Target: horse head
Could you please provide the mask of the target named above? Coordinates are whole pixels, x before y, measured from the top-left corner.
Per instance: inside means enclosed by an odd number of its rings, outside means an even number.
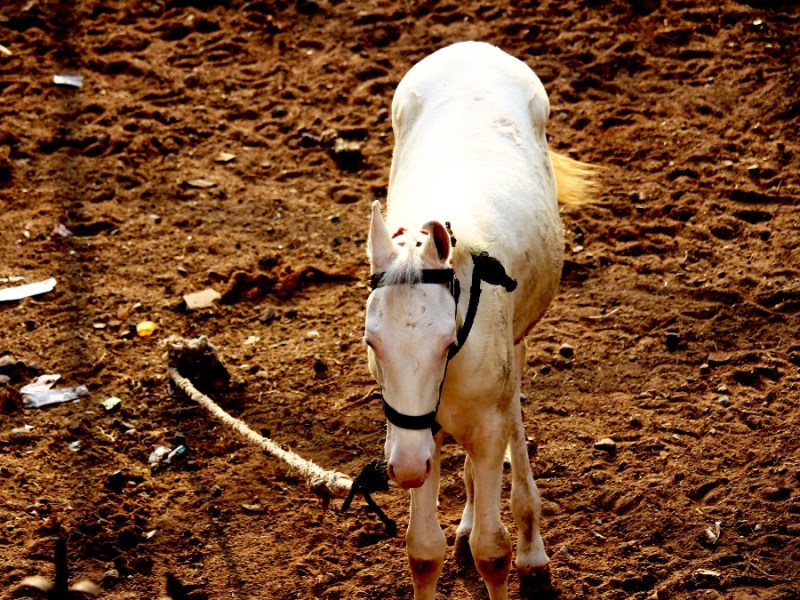
[[[392,237],[381,215],[379,202],[374,202],[368,244],[374,288],[367,302],[365,334],[370,370],[382,388],[387,422],[386,456],[389,476],[404,488],[421,487],[430,473],[435,446],[432,428],[436,429],[435,416],[450,349],[456,341],[455,301],[453,291],[455,280],[450,262],[451,242],[447,228],[437,221],[428,222],[418,230],[400,228]]]

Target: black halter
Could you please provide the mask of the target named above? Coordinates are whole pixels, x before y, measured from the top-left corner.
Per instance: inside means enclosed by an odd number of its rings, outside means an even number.
[[[462,327],[457,332],[456,342],[449,348],[444,375],[440,383],[437,404],[433,411],[422,415],[406,415],[399,412],[388,404],[384,397],[383,402],[383,410],[388,421],[394,425],[404,429],[421,430],[430,428],[434,436],[441,428],[436,419],[449,363],[465,344],[475,319],[480,298],[482,281],[503,287],[510,293],[517,287],[517,282],[509,277],[501,263],[484,251],[478,254],[471,254],[474,265],[468,306]],[[394,280],[390,285],[433,284],[443,284],[448,285],[455,302],[457,312],[460,293],[460,284],[453,269],[424,269],[419,276]],[[385,272],[371,274],[370,281],[373,290],[387,285],[384,281]]]

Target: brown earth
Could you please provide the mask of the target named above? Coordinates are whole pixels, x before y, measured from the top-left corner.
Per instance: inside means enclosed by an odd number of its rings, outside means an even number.
[[[0,94],[0,287],[56,277],[54,292],[0,305],[0,371],[11,379],[0,388],[0,598],[30,574],[52,575],[52,534],[68,537],[73,577],[100,582],[106,598],[137,599],[163,596],[167,571],[191,588],[190,598],[406,598],[412,595],[402,533],[392,538],[360,499],[343,515],[339,498],[327,505],[297,476],[169,390],[162,339],[208,335],[234,377],[229,390],[214,395],[229,412],[311,460],[352,475],[381,453],[384,425],[360,341],[368,271],[364,247],[370,201],[385,196],[393,140],[388,111],[394,86],[412,64],[442,45],[465,39],[489,40],[526,61],[541,77],[553,103],[549,130],[554,148],[606,168],[604,191],[593,206],[564,209],[567,260],[560,296],[532,334],[523,391],[533,467],[544,501],[543,535],[551,557],[555,597],[571,598],[800,598],[800,247],[800,84],[800,12],[792,2],[653,0],[502,2],[203,1],[21,0],[0,7]],[[60,373],[59,386],[88,385],[87,398],[46,408],[24,408],[18,390],[40,373]],[[459,448],[449,443],[444,460],[440,518],[451,545],[464,498]],[[447,560],[439,589],[440,598],[486,598],[475,569]],[[407,519],[406,493],[394,487],[374,497],[403,530]],[[173,448],[183,441],[190,452],[166,467],[152,471],[147,458],[160,443]],[[225,295],[213,308],[186,311],[182,296],[211,286]],[[159,326],[152,337],[130,336],[129,325],[151,319]],[[81,89],[53,84],[55,74],[82,74]],[[615,453],[594,448],[606,436],[616,441]],[[121,406],[109,412],[99,403],[115,395]],[[517,597],[519,582],[512,570],[510,592]],[[565,342],[575,349],[570,358],[558,352]]]

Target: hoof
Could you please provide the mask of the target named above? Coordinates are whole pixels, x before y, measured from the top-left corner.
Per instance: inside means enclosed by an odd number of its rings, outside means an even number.
[[[471,550],[469,543],[469,534],[465,535],[460,535],[456,537],[454,545],[453,554],[454,559],[458,562],[464,563],[473,561]]]
[[[557,591],[553,588],[550,573],[549,564],[538,567],[526,567],[517,569],[520,581],[520,597],[524,599],[553,600],[559,597]]]

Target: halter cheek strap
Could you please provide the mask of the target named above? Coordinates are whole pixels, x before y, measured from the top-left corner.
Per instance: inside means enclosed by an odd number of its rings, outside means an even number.
[[[449,349],[443,377],[440,383],[436,406],[433,411],[422,415],[406,415],[393,408],[384,398],[382,404],[387,421],[400,428],[414,430],[431,429],[434,436],[441,428],[436,419],[449,363],[465,344],[475,319],[481,292],[481,282],[502,286],[510,293],[517,287],[517,282],[509,277],[501,263],[484,252],[472,255],[474,265],[468,306],[462,327],[458,330],[456,342]],[[457,312],[460,293],[460,284],[453,269],[424,269],[417,278],[393,280],[391,284],[383,283],[385,273],[381,272],[371,275],[370,282],[373,290],[388,285],[433,284],[444,284],[448,286],[454,298]]]

